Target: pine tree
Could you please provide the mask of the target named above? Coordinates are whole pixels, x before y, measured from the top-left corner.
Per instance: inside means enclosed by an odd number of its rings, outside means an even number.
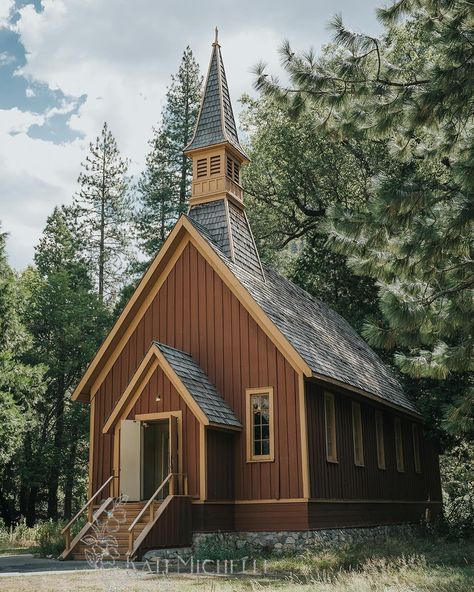
[[[413,377],[443,380],[457,376],[458,384],[445,417],[446,426],[455,432],[474,433],[474,396],[471,373],[474,368],[474,336],[472,321],[474,314],[473,200],[474,188],[474,117],[472,109],[474,86],[473,12],[471,4],[458,0],[401,0],[377,12],[386,32],[381,40],[345,29],[340,16],[333,20],[336,47],[333,60],[310,53],[296,55],[287,42],[282,49],[284,63],[290,79],[290,89],[281,87],[276,79],[267,76],[262,66],[257,67],[257,87],[268,96],[288,106],[296,117],[310,105],[317,106],[322,116],[318,123],[342,138],[364,138],[384,141],[390,149],[393,165],[372,180],[373,193],[365,212],[334,207],[331,234],[333,248],[348,255],[353,271],[375,278],[380,286],[380,306],[385,323],[367,324],[364,335],[375,345],[395,352],[395,359],[401,370]]]
[[[81,238],[83,255],[87,256],[100,299],[113,301],[119,290],[127,264],[130,242],[129,222],[131,215],[131,206],[128,194],[129,181],[127,176],[128,162],[121,157],[116,141],[105,122],[101,133],[90,146],[90,151],[83,165],[83,170],[78,179],[80,190],[74,201],[78,227],[77,235]]]
[[[108,323],[108,314],[95,291],[89,275],[88,266],[79,256],[77,241],[71,229],[71,211],[66,208],[56,208],[48,219],[35,253],[36,273],[28,279],[30,295],[25,318],[33,340],[29,353],[30,362],[46,364],[48,368],[45,376],[47,387],[43,406],[48,432],[52,435],[42,447],[42,456],[47,459],[46,473],[48,496],[47,517],[58,518],[58,495],[62,473],[71,469],[67,463],[76,463],[76,458],[66,455],[65,451],[77,450],[80,441],[85,439],[87,433],[77,429],[81,424],[79,418],[75,428],[67,432],[68,415],[76,413],[71,407],[70,396],[71,391],[101,341]]]
[[[183,154],[183,150],[190,140],[194,129],[199,109],[202,79],[199,73],[199,67],[190,48],[188,46],[183,54],[178,73],[172,76],[172,81],[167,93],[160,126],[154,130],[153,137],[150,142],[150,151],[146,159],[146,168],[138,183],[138,191],[141,203],[136,219],[136,224],[141,247],[148,258],[154,257],[180,213],[185,210],[186,198],[190,190],[192,170],[190,160]]]
[[[8,264],[5,252],[5,234],[0,233],[0,516],[7,525],[17,518],[17,509],[19,501],[25,517],[33,507],[29,501],[31,491],[34,495],[36,484],[30,471],[28,484],[24,478],[24,444],[29,432],[37,428],[36,405],[44,393],[45,382],[44,375],[45,368],[41,365],[27,363],[24,358],[32,340],[22,321],[23,300],[25,296],[18,278]]]

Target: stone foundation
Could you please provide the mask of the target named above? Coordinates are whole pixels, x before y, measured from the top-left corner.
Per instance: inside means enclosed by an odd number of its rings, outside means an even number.
[[[372,542],[383,541],[392,537],[404,538],[412,536],[416,533],[419,527],[415,525],[404,524],[385,526],[348,528],[307,531],[222,532],[216,533],[193,533],[193,550],[202,545],[218,545],[230,550],[234,548],[239,549],[246,547],[251,551],[256,552],[290,553],[303,551],[332,544],[337,544],[361,542]]]

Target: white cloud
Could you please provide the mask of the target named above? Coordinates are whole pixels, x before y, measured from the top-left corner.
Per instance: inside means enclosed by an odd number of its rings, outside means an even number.
[[[10,13],[14,5],[14,0],[0,0],[0,27],[5,26],[7,26]]]
[[[25,91],[26,96],[29,98],[36,96],[36,94],[34,90],[30,87],[27,87]]]
[[[279,0],[241,0],[237,10],[230,11],[227,3],[210,0],[194,3],[184,0],[134,0],[42,0],[42,12],[36,12],[32,4],[21,7],[19,21],[11,26],[18,33],[26,51],[26,63],[19,72],[33,82],[43,82],[71,97],[88,96],[69,121],[70,128],[84,134],[84,140],[58,146],[26,135],[29,125],[43,122],[54,115],[68,113],[76,106],[73,101],[47,109],[41,116],[10,110],[5,123],[5,113],[0,113],[0,179],[8,181],[9,193],[0,194],[0,216],[4,229],[12,233],[9,250],[15,265],[24,266],[32,256],[32,245],[37,241],[47,216],[55,204],[70,200],[87,146],[107,120],[123,154],[132,160],[132,173],[138,172],[142,167],[152,126],[158,121],[170,75],[176,71],[183,51],[188,44],[192,47],[204,73],[207,67],[215,24],[219,25],[224,58],[234,107],[242,92],[251,92],[253,78],[249,68],[261,59],[270,63],[272,71],[279,71],[277,47],[288,36],[301,50],[313,44],[317,47],[329,38],[324,26],[332,13],[347,2],[349,11],[356,9],[346,0],[330,3],[325,0],[293,0],[292,4]],[[0,0],[0,23],[8,17],[12,1]],[[365,15],[371,10],[378,0],[370,0],[365,8]],[[33,214],[21,217],[22,210]]]

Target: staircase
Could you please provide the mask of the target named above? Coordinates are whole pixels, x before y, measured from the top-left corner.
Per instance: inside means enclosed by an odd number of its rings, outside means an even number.
[[[84,560],[102,557],[104,561],[126,561],[129,550],[129,528],[145,506],[146,501],[139,502],[128,502],[115,507],[111,504],[110,516],[106,512],[91,526],[78,543],[74,547],[69,557],[75,560]],[[149,513],[144,513],[134,527],[135,536],[138,537],[149,523]],[[158,510],[161,503],[160,501],[153,501],[154,513]],[[98,505],[94,511],[98,510]]]
[[[170,473],[161,484],[148,501],[129,502],[113,497],[112,487],[115,476],[110,477],[65,527],[62,532],[65,538],[65,549],[59,559],[87,560],[97,563],[125,560],[141,556],[145,549],[188,546],[192,537],[191,528],[191,499],[188,494],[187,476],[181,473]],[[87,522],[72,539],[71,529],[87,511]],[[166,491],[165,486],[170,491],[162,501],[159,497]],[[109,497],[104,498],[104,492],[109,488]]]

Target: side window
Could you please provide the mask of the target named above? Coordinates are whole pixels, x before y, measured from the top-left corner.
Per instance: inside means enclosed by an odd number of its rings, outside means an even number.
[[[419,432],[417,424],[412,424],[413,447],[414,455],[414,464],[416,473],[421,473],[421,464],[420,449]]]
[[[386,469],[385,452],[384,432],[383,415],[381,411],[376,411],[375,414],[376,436],[377,455],[378,469]]]
[[[400,473],[404,471],[404,457],[403,444],[402,433],[401,422],[400,418],[395,418],[394,421],[395,439],[396,461],[397,469]]]
[[[361,409],[360,404],[356,402],[352,402],[352,416],[353,436],[354,458],[355,465],[360,466],[364,466],[364,462],[363,439],[362,430]]]
[[[335,401],[333,393],[324,393],[324,400],[325,422],[326,449],[327,457],[328,462],[337,462],[337,451],[336,432]]]
[[[268,387],[260,389],[247,389],[247,462],[274,461],[274,436],[273,403],[273,387]]]

